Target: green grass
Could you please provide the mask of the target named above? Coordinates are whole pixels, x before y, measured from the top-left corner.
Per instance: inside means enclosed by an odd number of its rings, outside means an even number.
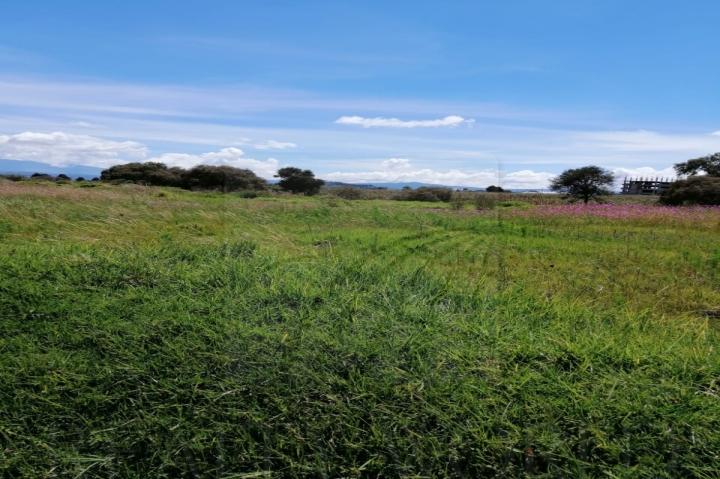
[[[524,477],[720,477],[720,384],[719,321],[701,313],[720,307],[720,225],[552,218],[512,218],[507,207],[491,213],[452,210],[445,205],[375,200],[349,202],[335,198],[268,197],[245,199],[236,196],[129,187],[0,184],[0,477]]]

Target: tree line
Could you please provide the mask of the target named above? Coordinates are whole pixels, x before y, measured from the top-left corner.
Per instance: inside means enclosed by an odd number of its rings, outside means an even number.
[[[250,170],[223,165],[198,165],[188,169],[168,166],[162,163],[147,162],[116,165],[102,171],[100,178],[91,179],[114,183],[135,183],[153,186],[170,186],[193,190],[213,190],[225,192],[242,191],[259,191],[269,189],[268,182]],[[720,152],[675,164],[674,168],[678,174],[688,178],[675,181],[660,197],[660,204],[671,205],[698,204],[703,205],[720,205]],[[611,194],[615,178],[611,171],[592,165],[566,170],[551,180],[550,190],[563,194],[571,201],[601,201],[603,196]],[[318,193],[325,182],[315,177],[311,170],[285,166],[277,171],[278,189],[296,194],[313,195]],[[442,187],[422,187],[417,189],[404,189],[396,199],[416,201],[451,201],[452,189]],[[72,179],[63,174],[56,176],[36,172],[31,179],[65,182]],[[492,184],[485,191],[499,193],[508,191]],[[25,177],[17,175],[0,175],[8,180],[19,181]],[[350,200],[355,192],[347,191],[347,196]],[[85,181],[83,177],[76,181]]]
[[[264,179],[259,177],[251,170],[238,168],[226,165],[198,165],[188,169],[177,167],[169,167],[162,163],[147,162],[116,165],[102,171],[100,180],[115,183],[129,182],[155,186],[170,186],[193,190],[213,190],[225,192],[242,191],[259,191],[268,189],[268,182]],[[280,178],[278,186],[281,190],[299,194],[312,195],[317,194],[324,183],[322,179],[317,179],[311,170],[304,170],[292,167],[286,167],[278,170],[275,177]]]

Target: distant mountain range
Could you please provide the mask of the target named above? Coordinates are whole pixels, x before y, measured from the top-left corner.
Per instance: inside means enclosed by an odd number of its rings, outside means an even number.
[[[94,177],[99,177],[102,170],[101,168],[79,165],[71,165],[58,167],[39,162],[32,161],[14,160],[0,159],[0,174],[12,174],[26,176],[30,176],[34,173],[44,173],[56,176],[60,174],[64,174],[72,178],[83,177],[90,179]]]

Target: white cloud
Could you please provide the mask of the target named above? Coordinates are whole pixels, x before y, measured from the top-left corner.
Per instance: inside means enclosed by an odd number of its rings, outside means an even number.
[[[0,135],[0,158],[16,160],[32,160],[56,166],[79,165],[94,166],[104,168],[117,164],[139,161],[161,162],[171,166],[177,166],[188,168],[199,164],[224,165],[250,169],[260,176],[267,178],[272,177],[279,167],[279,162],[273,158],[262,160],[247,158],[241,148],[231,147],[199,154],[179,153],[166,153],[148,158],[148,150],[145,145],[131,141],[116,141],[85,135],[77,135],[60,132],[44,133],[29,131],[11,135]]]
[[[621,181],[623,177],[648,177],[646,178],[659,177],[673,178],[678,175],[672,167],[662,169],[658,169],[650,167],[626,168],[621,167],[619,168],[613,168],[611,171],[615,174],[617,179]]]
[[[416,182],[457,186],[485,187],[492,184],[507,187],[511,189],[546,189],[550,179],[556,175],[545,172],[537,172],[530,170],[521,170],[499,175],[498,170],[466,170],[454,169],[441,171],[428,168],[414,168],[411,162],[406,159],[394,158],[381,162],[377,170],[361,172],[335,172],[323,175],[323,179],[351,183]]]
[[[720,136],[720,130],[718,131],[712,132],[711,135],[714,136]]]
[[[411,168],[410,160],[402,158],[392,158],[382,161],[381,165],[384,170],[396,171],[401,170],[407,170]]]
[[[32,160],[59,166],[74,164],[102,167],[124,162],[143,160],[147,154],[147,148],[142,144],[131,141],[115,141],[91,136],[67,134],[62,132],[42,133],[28,131],[11,135],[0,135],[0,158],[19,160]]]
[[[579,142],[579,146],[625,152],[647,153],[651,152],[664,153],[678,153],[688,154],[717,151],[720,147],[719,131],[710,135],[704,134],[670,134],[644,130],[635,130],[631,131],[607,131],[583,132],[575,135],[575,140]]]
[[[254,148],[260,150],[282,150],[295,148],[298,146],[294,143],[290,142],[284,142],[273,140],[268,140],[263,143],[253,145]]]
[[[187,168],[200,164],[213,165],[226,165],[238,168],[250,169],[258,175],[264,178],[270,178],[275,174],[279,167],[279,163],[276,159],[272,158],[265,160],[258,160],[245,157],[244,153],[241,149],[233,147],[228,147],[218,151],[199,154],[175,153],[167,153],[151,158],[147,161],[159,162],[164,163],[169,166],[175,166]]]
[[[362,126],[364,128],[380,127],[393,128],[451,127],[466,123],[473,123],[474,119],[466,119],[460,116],[455,115],[451,115],[443,118],[430,120],[401,120],[397,118],[386,118],[382,117],[368,118],[357,116],[342,116],[334,122],[338,124]]]

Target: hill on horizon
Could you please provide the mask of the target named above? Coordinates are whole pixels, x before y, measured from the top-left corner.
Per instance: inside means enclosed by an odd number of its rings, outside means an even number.
[[[35,161],[18,160],[0,159],[0,174],[13,174],[26,176],[30,176],[35,173],[44,173],[54,175],[64,174],[72,178],[83,177],[88,178],[99,177],[102,170],[102,168],[80,165],[57,166]]]

